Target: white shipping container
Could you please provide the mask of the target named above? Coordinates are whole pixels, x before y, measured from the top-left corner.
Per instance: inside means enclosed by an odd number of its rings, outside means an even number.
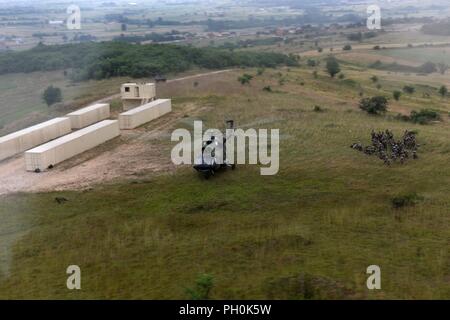
[[[119,125],[117,120],[105,120],[98,123],[70,134],[28,151],[25,153],[26,171],[43,171],[55,165],[95,147],[120,135]]]
[[[69,117],[71,121],[72,129],[80,129],[109,118],[110,116],[110,105],[105,103],[101,103],[99,104],[95,104],[87,107],[68,114],[67,116]]]
[[[120,129],[127,130],[136,128],[142,125],[160,117],[172,111],[171,100],[169,99],[158,99],[142,106],[133,109],[123,113],[119,115]]]
[[[22,130],[0,138],[0,160],[2,160],[30,149],[47,142],[67,134],[71,132],[71,123],[69,118],[63,117],[65,118],[56,118],[34,126]]]

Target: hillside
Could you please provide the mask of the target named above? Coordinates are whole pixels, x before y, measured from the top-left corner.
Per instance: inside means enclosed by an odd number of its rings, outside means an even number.
[[[139,143],[143,156],[138,161],[148,161],[144,154],[167,153],[173,144],[167,138],[173,128],[190,128],[195,119],[205,120],[205,126],[223,128],[224,119],[233,118],[241,128],[281,128],[280,174],[270,177],[260,176],[258,166],[240,166],[205,182],[188,166],[163,172],[149,170],[137,171],[131,176],[81,190],[3,196],[0,201],[1,241],[6,246],[1,259],[0,298],[47,298],[182,299],[189,298],[186,291],[199,275],[206,273],[213,275],[214,286],[210,296],[215,299],[309,299],[313,298],[414,299],[448,299],[450,220],[448,190],[450,174],[447,169],[450,151],[450,133],[445,115],[450,111],[448,100],[438,96],[430,86],[437,86],[436,77],[408,76],[363,68],[349,64],[342,66],[347,79],[332,79],[323,72],[323,68],[299,67],[268,69],[260,76],[255,69],[244,71],[256,75],[250,85],[242,86],[236,79],[244,72],[234,71],[209,80],[186,81],[163,85],[159,89],[162,96],[174,97],[174,111],[183,116],[156,137],[148,137]],[[371,129],[378,130],[390,129],[398,136],[408,129],[417,131],[421,146],[418,160],[386,167],[376,158],[368,157],[349,148],[350,144],[358,141],[369,143]],[[370,116],[357,108],[361,90],[365,96],[387,95],[406,84],[416,85],[417,92],[396,102],[391,99],[389,112],[384,116]],[[397,120],[394,115],[420,109],[426,103],[442,113],[444,121],[431,125],[420,125]],[[83,290],[73,293],[64,289],[66,265],[78,263],[83,271]],[[365,270],[370,263],[380,265],[383,271],[382,291],[367,291]],[[422,199],[410,207],[394,208],[392,198],[416,194]],[[369,78],[377,74],[382,87],[377,89]],[[69,201],[61,206],[54,201],[54,197],[66,197]],[[143,133],[153,130],[150,124],[140,129]],[[422,97],[423,92],[431,92],[430,98]],[[261,90],[271,85],[272,93]],[[418,81],[429,86],[417,86]],[[322,112],[314,111],[317,104]]]

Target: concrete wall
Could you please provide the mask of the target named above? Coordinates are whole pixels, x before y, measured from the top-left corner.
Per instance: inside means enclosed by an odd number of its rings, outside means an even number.
[[[133,109],[123,113],[119,115],[119,119],[120,129],[125,130],[133,129],[160,117],[172,111],[171,103],[171,99],[158,99],[142,106]]]
[[[110,105],[105,103],[95,104],[87,107],[68,114],[67,117],[70,117],[72,129],[80,129],[86,127],[90,125],[109,118],[110,116]]]
[[[19,131],[0,138],[0,160],[5,159],[52,140],[67,134],[71,132],[71,124],[69,118],[56,118],[51,120]]]
[[[119,125],[117,120],[105,120],[103,121],[60,138],[26,152],[25,155],[26,171],[35,171],[37,170],[44,171],[50,167],[62,162],[97,146],[120,135]]]

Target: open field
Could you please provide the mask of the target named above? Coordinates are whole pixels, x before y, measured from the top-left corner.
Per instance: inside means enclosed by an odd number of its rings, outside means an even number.
[[[391,112],[384,116],[370,116],[357,109],[360,90],[367,97],[379,93],[388,94],[407,83],[429,82],[438,84],[441,79],[368,70],[351,64],[343,66],[344,80],[330,79],[320,68],[317,80],[312,74],[313,68],[268,69],[248,86],[241,86],[236,79],[243,72],[256,74],[256,70],[235,71],[215,76],[207,80],[191,79],[168,84],[158,89],[162,97],[173,97],[177,117],[156,137],[150,138],[153,124],[139,129],[134,140],[112,142],[90,160],[101,159],[115,148],[143,147],[143,153],[133,162],[126,158],[128,179],[117,179],[109,183],[71,191],[9,194],[1,197],[0,220],[5,221],[0,230],[1,255],[0,298],[112,298],[181,299],[188,298],[184,288],[190,287],[200,273],[212,274],[215,282],[211,297],[228,299],[269,298],[302,299],[318,298],[373,299],[441,299],[450,298],[450,257],[449,253],[450,225],[448,189],[450,173],[447,169],[450,152],[450,134],[448,121],[425,126],[394,120],[394,114],[420,109],[426,101],[445,116],[450,110],[450,104],[429,87],[418,87],[418,92],[391,104]],[[240,128],[281,128],[280,172],[277,176],[261,177],[257,166],[242,166],[206,181],[198,177],[189,166],[154,171],[141,166],[169,163],[170,129],[181,127],[190,128],[195,119],[205,120],[205,126],[222,128],[227,118],[234,118]],[[390,129],[398,136],[407,129],[418,131],[420,160],[385,167],[376,157],[367,157],[349,148],[352,142],[368,143],[371,129],[379,130]],[[83,270],[82,291],[68,292],[65,288],[65,267],[77,263]],[[366,269],[369,264],[379,264],[383,270],[382,290],[374,292],[366,289]],[[414,206],[394,210],[391,201],[393,197],[417,192],[423,199]],[[82,168],[83,164],[74,161],[63,164],[63,170]],[[382,89],[377,89],[369,78],[379,72]],[[117,170],[118,162],[102,162],[108,171]],[[60,206],[54,201],[55,196],[70,200]],[[433,93],[427,101],[420,94],[428,89]],[[321,105],[325,112],[313,112],[314,105]],[[263,92],[262,87],[272,86],[273,93]]]

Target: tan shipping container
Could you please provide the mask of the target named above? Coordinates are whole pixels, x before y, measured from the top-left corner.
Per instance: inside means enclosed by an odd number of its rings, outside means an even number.
[[[68,114],[67,117],[70,117],[72,129],[80,129],[109,118],[110,116],[110,105],[106,103],[98,103],[100,104],[95,104]]]
[[[71,126],[70,119],[66,117],[61,118],[56,118],[45,122],[19,131],[0,138],[0,161],[20,153],[52,140],[67,134],[71,132]]]
[[[44,171],[51,167],[97,146],[120,135],[119,125],[117,120],[105,120],[103,121],[60,138],[26,152],[25,155],[26,171]]]
[[[128,111],[121,114],[119,116],[120,129],[125,130],[133,129],[160,117],[172,111],[171,100],[169,99],[159,99],[144,105]]]

